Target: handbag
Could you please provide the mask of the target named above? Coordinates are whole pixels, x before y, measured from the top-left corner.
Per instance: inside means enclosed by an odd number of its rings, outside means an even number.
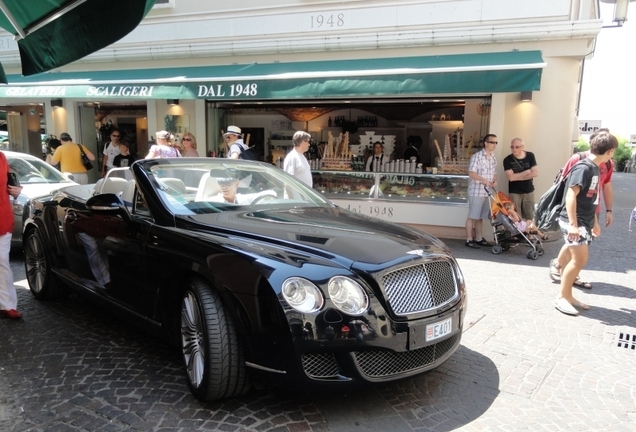
[[[14,172],[10,172],[8,173],[8,177],[7,184],[10,186],[20,187],[20,183],[17,174]]]
[[[78,145],[81,153],[81,161],[86,170],[89,170],[93,168],[93,166],[90,160],[89,160],[82,147],[79,143]]]

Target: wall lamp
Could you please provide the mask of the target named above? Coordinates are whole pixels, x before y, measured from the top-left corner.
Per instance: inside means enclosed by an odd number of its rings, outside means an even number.
[[[616,23],[615,27],[621,27],[627,19],[629,3],[635,0],[601,0],[601,2],[606,3],[613,4],[615,5],[614,10],[613,22]]]
[[[61,107],[63,106],[63,102],[62,99],[52,99],[51,102],[51,107]]]
[[[170,105],[179,105],[179,99],[169,99],[168,98],[167,103]]]
[[[525,91],[520,93],[520,100],[523,101],[532,101],[532,91]]]

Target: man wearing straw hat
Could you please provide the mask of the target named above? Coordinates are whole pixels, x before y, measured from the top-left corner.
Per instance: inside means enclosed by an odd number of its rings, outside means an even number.
[[[227,131],[223,135],[226,144],[228,149],[227,154],[227,158],[235,159],[239,159],[241,153],[249,148],[242,140],[242,136],[241,129],[236,126],[232,125],[227,127]]]

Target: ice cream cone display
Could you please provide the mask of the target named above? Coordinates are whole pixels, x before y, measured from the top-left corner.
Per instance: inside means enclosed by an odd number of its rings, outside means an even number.
[[[445,134],[444,139],[443,158],[445,162],[450,160],[452,157],[452,153],[449,134]]]
[[[434,142],[438,155],[438,160],[442,162],[443,164],[444,158],[443,153],[437,140],[435,138]]]
[[[348,132],[342,133],[337,137],[334,137],[330,130],[328,134],[328,139],[322,159],[322,169],[331,170],[339,170],[348,171],[352,170],[351,163],[351,157],[349,151],[349,136]]]

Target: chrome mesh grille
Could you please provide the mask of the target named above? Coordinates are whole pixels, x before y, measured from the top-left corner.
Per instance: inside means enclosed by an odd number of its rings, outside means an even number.
[[[403,268],[383,275],[382,282],[392,310],[399,315],[419,312],[441,306],[456,296],[457,292],[454,273],[450,262],[439,260]]]
[[[371,378],[383,378],[402,373],[416,371],[419,369],[423,369],[432,364],[451,350],[459,341],[462,333],[457,334],[436,344],[428,346],[415,350],[404,352],[378,351],[372,351],[354,352],[353,355],[355,361],[363,374]]]
[[[314,354],[302,355],[301,359],[304,371],[310,378],[326,378],[338,376],[339,368],[333,354],[329,353],[316,353]]]

